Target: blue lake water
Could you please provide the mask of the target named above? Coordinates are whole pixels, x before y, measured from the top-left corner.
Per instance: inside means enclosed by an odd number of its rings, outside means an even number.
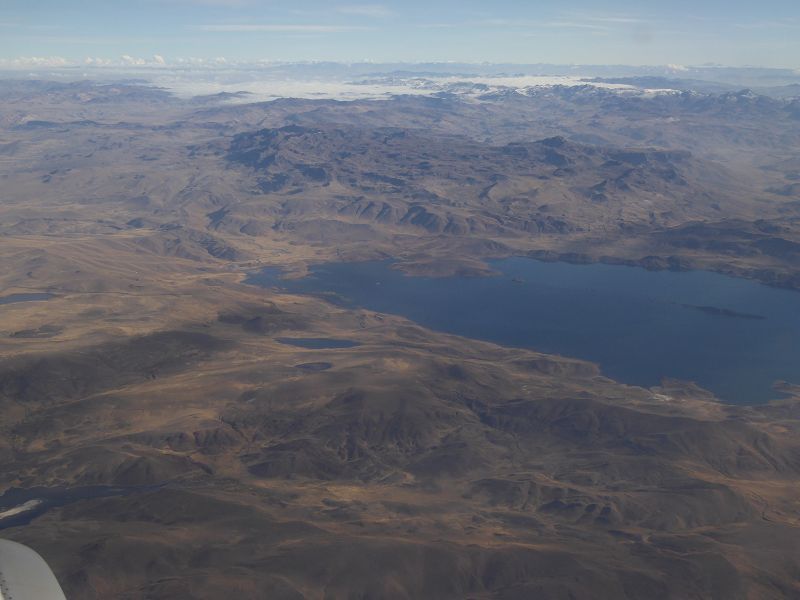
[[[6,296],[0,296],[0,305],[24,302],[39,301],[44,301],[53,297],[53,294],[43,293],[21,293],[19,294],[13,294]]]
[[[327,349],[350,348],[355,347],[360,345],[360,343],[348,340],[335,339],[331,338],[277,338],[277,341],[286,345],[290,345],[307,349]]]
[[[82,500],[129,495],[134,493],[150,491],[158,489],[163,486],[154,485],[150,486],[129,486],[125,487],[103,486],[88,486],[71,488],[65,487],[55,487],[11,488],[0,496],[0,530],[25,525],[53,508],[62,506]]]
[[[499,275],[485,278],[465,277],[438,278],[405,276],[385,261],[318,265],[302,280],[282,280],[274,269],[249,277],[248,283],[284,289],[290,293],[319,294],[347,305],[401,315],[432,329],[499,343],[598,362],[606,376],[628,383],[646,386],[658,385],[664,376],[696,382],[727,402],[752,405],[782,396],[771,388],[777,380],[800,383],[800,293],[702,271],[670,272],[600,264],[584,265],[542,262],[526,258],[510,258],[491,263]]]

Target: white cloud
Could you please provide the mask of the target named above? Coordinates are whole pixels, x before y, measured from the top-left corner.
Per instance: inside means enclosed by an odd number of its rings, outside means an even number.
[[[87,57],[84,62],[88,66],[109,66],[113,64],[113,60],[97,57]]]
[[[613,29],[628,25],[637,25],[646,24],[644,20],[635,17],[619,16],[588,16],[580,14],[563,14],[559,17],[548,21],[501,18],[495,18],[485,19],[471,25],[512,28],[539,29],[565,29],[586,30],[592,32],[609,32]]]
[[[145,60],[141,58],[136,58],[129,55],[123,55],[119,58],[123,64],[129,66],[142,66],[147,64]]]
[[[39,68],[62,67],[70,66],[73,64],[65,58],[60,56],[40,57],[33,56],[31,57],[21,57],[10,59],[0,59],[0,67],[16,69],[17,68]]]
[[[566,12],[552,20],[543,22],[529,21],[509,21],[509,25],[520,27],[562,29],[584,30],[595,33],[604,33],[630,26],[640,26],[648,24],[647,20],[633,16],[615,14],[607,15],[590,14],[578,12]]]
[[[384,18],[392,16],[394,13],[387,7],[383,5],[373,4],[364,4],[362,5],[351,5],[341,6],[337,8],[337,12],[344,14],[374,18]]]
[[[163,56],[156,54],[149,60],[143,58],[130,56],[126,54],[120,57],[120,61],[123,66],[145,66],[158,67],[167,65],[167,61]]]
[[[332,25],[302,24],[222,24],[220,25],[208,25],[198,26],[197,29],[208,32],[263,32],[286,33],[333,33],[364,30],[369,29],[364,27]]]
[[[239,64],[235,61],[229,61],[226,57],[221,56],[213,58],[187,57],[180,57],[173,60],[174,64],[183,65],[188,65],[200,67],[231,66],[235,66]]]

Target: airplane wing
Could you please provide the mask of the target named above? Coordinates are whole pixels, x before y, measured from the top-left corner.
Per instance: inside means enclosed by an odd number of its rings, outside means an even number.
[[[28,547],[18,543],[6,540],[0,540],[0,600],[66,600],[62,590],[50,568],[40,555]]]

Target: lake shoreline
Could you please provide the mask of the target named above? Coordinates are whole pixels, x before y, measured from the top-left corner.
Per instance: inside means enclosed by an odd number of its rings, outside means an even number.
[[[701,270],[647,269],[617,264],[543,261],[529,256],[486,261],[495,276],[421,277],[408,274],[396,260],[312,264],[306,277],[284,279],[274,267],[248,277],[244,282],[325,299],[342,308],[362,308],[401,316],[435,330],[494,343],[572,357],[598,364],[606,377],[641,387],[656,387],[664,377],[696,382],[727,402],[738,404],[761,404],[777,397],[772,385],[777,380],[800,380],[800,373],[786,365],[786,355],[800,357],[800,349],[790,341],[783,340],[780,353],[769,346],[782,321],[800,333],[800,314],[795,311],[794,292],[747,280]],[[755,335],[764,348],[746,359],[748,339]],[[724,353],[717,352],[709,340],[720,340]],[[492,312],[507,313],[515,324]]]

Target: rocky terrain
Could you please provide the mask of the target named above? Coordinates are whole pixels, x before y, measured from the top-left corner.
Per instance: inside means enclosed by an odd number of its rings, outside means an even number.
[[[338,307],[317,298],[282,294],[241,283],[255,269],[274,265],[299,275],[315,262],[393,257],[406,272],[487,274],[486,258],[525,254],[550,260],[601,261],[663,269],[705,268],[787,287],[800,288],[800,127],[796,100],[725,91],[630,96],[589,86],[349,102],[288,100],[257,104],[229,104],[227,96],[187,101],[139,84],[0,82],[0,297],[48,292],[52,298],[0,305],[0,455],[3,465],[0,488],[121,486],[126,493],[83,499],[52,508],[26,525],[4,528],[1,535],[30,544],[52,564],[69,597],[80,598],[466,598],[785,598],[799,595],[800,393],[786,383],[786,399],[759,406],[727,406],[691,383],[670,381],[648,390],[603,378],[596,365],[432,332],[395,316]],[[284,338],[336,338],[359,343],[334,349],[306,349],[280,342]]]

